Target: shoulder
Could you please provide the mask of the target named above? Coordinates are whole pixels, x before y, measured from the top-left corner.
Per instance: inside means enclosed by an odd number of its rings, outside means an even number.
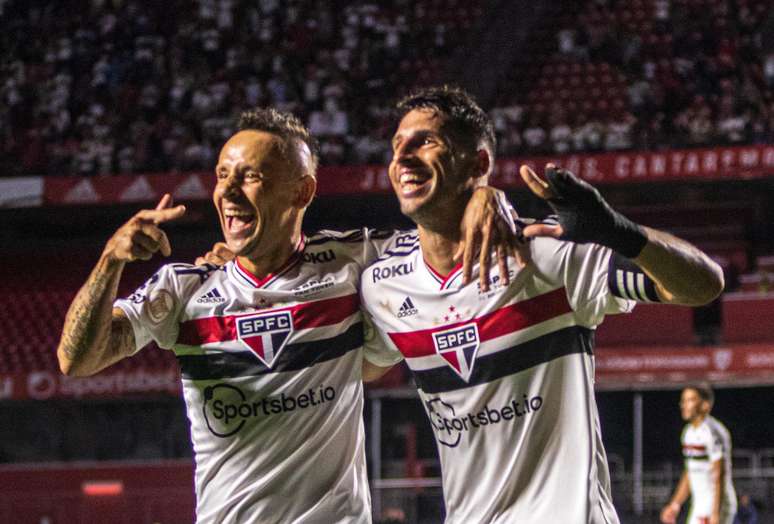
[[[384,268],[398,262],[404,262],[409,259],[414,257],[419,250],[419,240],[416,231],[403,231],[395,233],[390,244],[379,257],[366,268],[366,272],[374,268]]]
[[[365,240],[367,231],[365,228],[342,231],[326,230],[320,230],[308,236],[305,245],[305,249],[316,248],[319,246],[330,246],[342,244],[356,244],[361,243]]]
[[[210,264],[205,264],[200,266],[184,263],[171,263],[163,266],[148,280],[144,286],[162,287],[171,291],[174,290],[181,296],[202,286],[213,275],[225,271],[225,266],[222,267]]]
[[[330,251],[344,253],[349,252],[356,253],[363,249],[364,244],[376,241],[388,241],[395,235],[395,231],[386,231],[363,228],[344,231],[320,230],[308,236],[307,236],[304,248],[305,253],[325,252]]]
[[[384,242],[390,245],[399,245],[406,242],[409,237],[416,237],[416,230],[410,230],[405,231],[399,230],[384,230],[368,228],[355,229],[342,231],[326,230],[320,230],[308,236],[306,243],[306,247],[329,246],[358,246],[366,242]]]
[[[218,271],[223,271],[226,266],[219,266],[207,263],[200,265],[195,265],[187,263],[172,263],[162,266],[161,270],[164,270],[171,274],[174,274],[176,277],[185,279],[193,277],[202,279],[202,278],[206,279],[212,274]]]
[[[147,306],[151,321],[158,323],[162,319],[159,315],[165,312],[176,310],[178,306],[186,303],[199,289],[203,287],[213,274],[222,274],[223,268],[209,264],[201,266],[179,263],[165,264],[160,268],[131,294],[125,299],[121,299],[116,302],[122,304],[121,310],[127,307],[141,309]]]
[[[363,290],[379,286],[396,277],[405,277],[414,273],[416,266],[416,259],[419,253],[419,242],[416,235],[407,234],[399,238],[374,261],[364,269],[361,280]]]
[[[725,438],[730,438],[730,433],[726,426],[716,418],[711,416],[708,416],[705,422],[710,432],[716,435],[719,435]]]

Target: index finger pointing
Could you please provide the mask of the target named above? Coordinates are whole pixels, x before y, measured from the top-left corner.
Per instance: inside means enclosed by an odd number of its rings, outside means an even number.
[[[157,225],[161,223],[177,219],[184,215],[186,211],[185,205],[179,205],[172,208],[149,210],[141,211],[138,215],[140,219],[151,221]]]
[[[153,219],[155,224],[157,224],[177,219],[181,217],[185,214],[186,210],[185,205],[179,205],[172,208],[168,208],[156,211],[153,213],[158,213],[158,217]]]
[[[172,204],[172,197],[169,193],[165,193],[155,208],[155,210],[161,210],[167,208],[169,208]]]

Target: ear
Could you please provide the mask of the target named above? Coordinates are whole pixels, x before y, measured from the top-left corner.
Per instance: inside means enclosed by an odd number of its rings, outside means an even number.
[[[489,152],[485,148],[477,149],[476,156],[476,171],[475,178],[488,175],[490,172],[491,162],[491,158]]]
[[[316,192],[316,179],[309,175],[303,175],[296,184],[296,197],[293,203],[297,208],[306,208],[312,201]]]

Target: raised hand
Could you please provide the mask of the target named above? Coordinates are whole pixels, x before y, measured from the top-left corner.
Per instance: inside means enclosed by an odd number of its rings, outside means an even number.
[[[103,254],[114,261],[129,262],[137,260],[149,260],[158,250],[165,256],[169,256],[171,252],[170,243],[164,231],[159,228],[160,224],[180,218],[186,211],[183,205],[172,207],[172,198],[169,194],[165,194],[154,210],[141,210],[117,230],[107,243]]]
[[[534,224],[526,227],[523,232],[525,237],[547,236],[579,243],[595,243],[606,246],[627,257],[634,258],[641,252],[647,242],[647,238],[642,228],[611,208],[595,188],[566,170],[558,169],[552,164],[547,164],[544,180],[525,164],[520,167],[520,175],[532,192],[547,202],[557,215],[558,225],[546,224]]]

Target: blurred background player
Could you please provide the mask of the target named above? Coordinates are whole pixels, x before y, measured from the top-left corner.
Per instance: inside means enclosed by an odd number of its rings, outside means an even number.
[[[594,398],[593,332],[607,314],[631,311],[635,300],[694,305],[711,301],[723,288],[722,271],[698,249],[666,233],[636,225],[610,208],[595,189],[566,172],[548,166],[545,181],[525,166],[520,173],[531,190],[554,208],[557,222],[531,224],[522,231],[530,242],[531,263],[517,270],[508,284],[487,273],[491,290],[464,283],[463,270],[452,259],[460,239],[458,224],[474,188],[487,184],[493,163],[494,139],[491,120],[465,91],[446,87],[421,90],[397,104],[399,123],[392,140],[393,156],[388,172],[402,212],[418,224],[418,240],[381,258],[365,271],[362,282],[363,303],[387,342],[395,351],[395,361],[406,358],[435,434],[440,456],[447,523],[563,522],[606,523],[619,522],[611,499],[608,470]],[[371,278],[400,263],[413,270],[389,279]]]
[[[710,415],[714,402],[714,392],[707,386],[692,386],[684,389],[681,394],[680,405],[682,419],[687,422],[681,436],[681,442],[685,468],[669,504],[664,507],[661,513],[661,521],[665,524],[674,524],[682,506],[687,499],[691,497],[691,506],[686,524],[732,524],[738,506],[732,481],[731,438],[729,431],[720,421]]]
[[[166,264],[129,298],[116,301],[116,291],[125,263],[171,252],[170,243],[159,225],[184,215],[183,206],[172,207],[168,194],[154,210],[142,210],[117,231],[108,242],[97,265],[69,308],[58,352],[62,372],[78,376],[92,374],[140,350],[153,339],[160,347],[174,350],[180,366],[196,461],[197,522],[371,522],[371,512],[364,453],[362,377],[368,374],[368,361],[380,366],[389,360],[378,355],[383,349],[365,340],[358,295],[359,274],[396,233],[378,234],[368,230],[343,233],[325,232],[306,238],[301,229],[304,213],[315,194],[317,158],[314,140],[296,117],[269,109],[243,113],[237,133],[224,144],[215,171],[217,182],[213,195],[227,249],[238,256],[223,267]]]

